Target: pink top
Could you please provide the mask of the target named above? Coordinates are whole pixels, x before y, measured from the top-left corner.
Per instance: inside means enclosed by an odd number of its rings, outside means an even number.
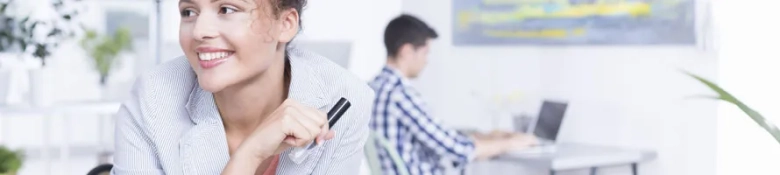
[[[268,168],[267,168],[263,174],[264,175],[274,175],[276,171],[279,159],[279,155],[275,155],[277,156],[274,156],[271,163]]]

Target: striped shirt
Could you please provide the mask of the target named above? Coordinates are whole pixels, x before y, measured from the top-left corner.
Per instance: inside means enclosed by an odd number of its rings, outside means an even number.
[[[185,58],[181,57],[166,63],[140,77],[136,82],[129,100],[123,103],[116,117],[114,166],[111,174],[120,175],[140,174],[149,175],[179,175],[220,174],[230,159],[227,140],[224,126],[212,94],[199,86],[196,75]],[[283,152],[279,157],[274,174],[295,175],[309,174],[318,175],[357,175],[364,155],[363,150],[365,142],[368,138],[371,107],[374,93],[364,82],[351,73],[323,57],[296,49],[289,49],[291,76],[288,97],[308,106],[324,111],[331,108],[342,97],[349,100],[352,106],[332,129],[336,133],[335,137],[312,149],[301,163],[297,163],[290,159],[290,149]]]
[[[446,128],[438,121],[430,116],[426,106],[419,94],[403,76],[396,70],[386,66],[382,71],[370,84],[376,93],[370,126],[379,136],[383,136],[391,143],[395,145],[395,149],[404,161],[411,175],[443,175],[444,166],[440,165],[441,160],[451,160],[456,167],[460,167],[474,158],[474,143],[470,138],[451,129]],[[378,151],[384,174],[394,174],[398,171],[385,151]]]

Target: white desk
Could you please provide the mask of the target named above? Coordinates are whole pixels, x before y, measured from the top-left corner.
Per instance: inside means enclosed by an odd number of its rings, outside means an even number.
[[[42,148],[25,149],[29,159],[40,158],[44,160],[46,165],[45,170],[51,175],[50,167],[53,153],[58,153],[60,157],[60,161],[66,164],[70,158],[72,153],[98,153],[110,151],[110,148],[102,145],[97,145],[93,147],[85,148],[71,148],[68,142],[68,133],[70,128],[68,120],[69,116],[88,115],[100,115],[113,116],[121,106],[121,102],[102,102],[97,101],[93,102],[71,102],[40,107],[26,105],[12,106],[0,106],[0,117],[12,117],[18,115],[41,115],[44,117],[42,121],[44,135]],[[52,116],[63,116],[64,120],[62,130],[63,134],[66,138],[61,139],[65,142],[58,149],[51,147],[50,142],[49,129],[50,121]],[[99,132],[103,131],[105,126],[101,125],[104,123],[102,116],[99,127]],[[9,132],[3,131],[3,138],[8,138],[7,135]],[[104,144],[104,140],[99,140],[99,144]],[[9,128],[4,126],[2,129]]]
[[[580,169],[591,169],[591,175],[596,175],[598,167],[626,165],[632,168],[633,175],[637,175],[638,164],[644,162],[650,161],[655,159],[656,155],[655,151],[630,150],[613,147],[598,146],[582,144],[557,144],[555,152],[549,153],[523,153],[519,152],[502,155],[490,161],[496,161],[522,164],[526,167],[532,167],[538,169],[544,169],[549,170],[550,174],[553,175],[558,171]]]

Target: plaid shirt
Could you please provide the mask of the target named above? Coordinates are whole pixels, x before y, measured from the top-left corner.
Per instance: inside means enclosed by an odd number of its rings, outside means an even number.
[[[374,102],[373,115],[370,125],[377,135],[383,136],[391,143],[395,145],[395,149],[404,161],[411,175],[439,175],[444,174],[444,167],[439,164],[442,159],[451,160],[457,168],[473,159],[474,155],[474,143],[470,138],[455,131],[444,127],[441,123],[430,116],[420,96],[406,79],[396,70],[385,66],[382,71],[370,84],[377,94]],[[385,175],[396,174],[396,169],[386,151],[379,151],[383,171]]]

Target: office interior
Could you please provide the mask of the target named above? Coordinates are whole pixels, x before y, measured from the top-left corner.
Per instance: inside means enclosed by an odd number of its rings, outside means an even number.
[[[570,143],[651,152],[653,157],[638,163],[638,175],[780,174],[780,145],[750,118],[732,104],[708,98],[716,93],[686,73],[691,73],[714,81],[771,121],[780,121],[780,109],[776,102],[780,95],[777,77],[780,73],[776,40],[780,42],[780,26],[773,22],[780,12],[774,9],[780,2],[761,0],[696,0],[696,44],[690,45],[501,45],[454,46],[452,0],[310,0],[302,15],[304,27],[295,44],[326,56],[367,82],[377,74],[385,63],[386,55],[382,40],[384,28],[389,20],[403,13],[415,15],[437,30],[440,37],[432,42],[428,66],[413,84],[425,98],[435,117],[450,127],[485,132],[493,130],[513,130],[513,116],[538,116],[544,101],[565,101],[568,105],[557,139],[558,143]],[[83,0],[77,3],[84,9],[78,17],[88,27],[102,34],[111,33],[122,24],[130,24],[133,49],[119,54],[116,64],[103,85],[87,52],[74,40],[64,41],[41,66],[38,59],[0,53],[0,88],[7,92],[0,106],[0,145],[23,150],[28,154],[18,175],[85,174],[101,162],[110,162],[110,152],[113,146],[113,114],[129,93],[136,76],[182,54],[178,42],[179,13],[176,0]],[[547,171],[527,171],[535,167],[521,161],[489,160],[474,163],[465,170],[465,174],[551,174]],[[597,170],[588,167],[556,171],[560,175],[578,175],[583,174],[618,175],[634,173],[630,162],[597,166]],[[49,0],[24,0],[23,10],[46,9]],[[361,167],[361,174],[371,174],[365,162]],[[585,157],[576,161],[587,163],[599,158]],[[463,171],[448,171],[460,175]]]

